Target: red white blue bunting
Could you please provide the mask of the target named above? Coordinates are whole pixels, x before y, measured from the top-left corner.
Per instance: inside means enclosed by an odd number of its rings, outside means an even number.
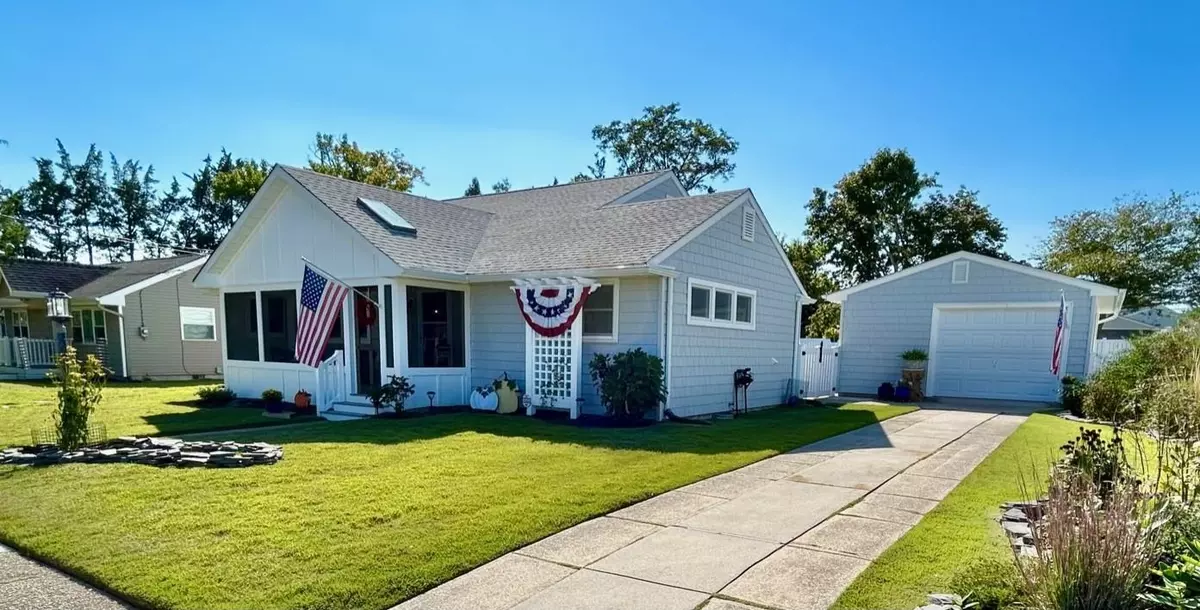
[[[555,286],[538,286],[518,285],[513,288],[521,314],[530,328],[540,335],[548,337],[557,337],[568,331],[582,310],[587,299],[598,285],[568,284]]]

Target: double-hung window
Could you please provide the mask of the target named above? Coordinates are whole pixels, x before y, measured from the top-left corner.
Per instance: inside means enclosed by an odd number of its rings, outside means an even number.
[[[73,342],[81,344],[95,344],[102,341],[106,341],[105,313],[101,310],[83,309],[72,311],[72,334]]]
[[[695,325],[754,330],[756,321],[756,306],[757,300],[756,291],[700,279],[690,278],[688,282],[688,324]]]
[[[616,342],[618,337],[617,331],[619,299],[619,286],[617,280],[605,280],[599,289],[591,293],[583,308],[582,315],[582,340],[592,342]]]
[[[15,310],[9,310],[9,320],[11,324],[7,331],[12,337],[21,338],[29,338],[29,324],[27,312],[24,310]],[[2,313],[0,313],[0,327],[3,321]],[[0,332],[0,336],[5,336],[4,332]]]
[[[182,340],[189,341],[216,341],[216,313],[214,308],[181,306],[179,309],[180,313]]]

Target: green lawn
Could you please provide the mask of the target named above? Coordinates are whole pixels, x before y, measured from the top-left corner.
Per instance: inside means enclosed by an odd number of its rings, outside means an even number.
[[[103,423],[109,436],[152,434],[168,435],[207,430],[239,428],[284,423],[288,421],[262,417],[262,410],[250,408],[197,408],[190,405],[198,388],[217,383],[210,380],[171,382],[112,382],[104,391],[104,398],[93,417],[94,422]],[[56,389],[46,382],[0,382],[0,447],[31,443],[31,430],[53,427],[52,415],[56,407]]]
[[[311,424],[217,436],[282,443],[286,458],[277,465],[236,470],[166,469],[136,465],[73,465],[42,468],[0,467],[0,539],[149,607],[212,609],[251,608],[386,608],[495,557],[574,524],[659,493],[824,438],[912,410],[867,403],[839,408],[777,408],[706,426],[664,424],[638,429],[587,429],[523,417],[464,413],[405,419]]]
[[[1049,463],[1059,455],[1059,447],[1078,434],[1080,424],[1049,415],[1035,414],[978,467],[941,503],[861,574],[841,596],[834,608],[840,610],[909,610],[924,603],[929,592],[947,592],[955,574],[978,560],[990,557],[1009,559],[1012,555],[997,523],[1001,503],[1021,499],[1021,477],[1028,481],[1045,474]]]

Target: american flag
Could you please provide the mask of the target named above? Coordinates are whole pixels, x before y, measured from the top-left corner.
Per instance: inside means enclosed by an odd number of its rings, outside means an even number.
[[[1050,370],[1054,375],[1058,375],[1061,369],[1062,357],[1062,351],[1065,334],[1066,316],[1066,307],[1065,294],[1060,295],[1060,303],[1050,366]]]
[[[316,271],[306,264],[302,284],[295,353],[296,360],[300,363],[315,367],[319,365],[334,323],[349,290],[347,286]]]

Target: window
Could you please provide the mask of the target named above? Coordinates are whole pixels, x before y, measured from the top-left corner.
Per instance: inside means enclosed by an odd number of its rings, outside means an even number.
[[[465,368],[465,297],[464,292],[409,286],[406,290],[407,308],[407,327],[409,346],[409,366],[413,368]]]
[[[27,312],[24,310],[9,310],[6,327],[4,315],[0,315],[0,337],[9,336],[19,338],[29,338],[29,325]]]
[[[743,208],[742,231],[742,238],[747,241],[754,241],[757,222],[756,221],[756,213],[752,207],[747,206]]]
[[[241,292],[224,294],[225,340],[227,355],[230,360],[260,361],[258,332],[257,307],[257,300],[254,292]]]
[[[102,310],[83,309],[72,312],[72,334],[73,342],[83,344],[95,344],[106,340],[105,314]]]
[[[689,287],[688,324],[694,325],[753,330],[755,326],[755,313],[756,295],[755,291],[693,278],[688,281]]]
[[[968,282],[970,261],[955,261],[952,266],[952,283],[957,284],[964,284]]]
[[[216,341],[216,314],[214,308],[180,306],[179,310],[181,325],[182,339],[186,341]]]
[[[603,342],[617,342],[617,314],[619,295],[619,289],[615,280],[611,283],[602,284],[600,288],[591,294],[584,306],[582,314],[582,337],[584,341]]]
[[[297,296],[295,290],[281,290],[277,291],[261,291],[263,330],[263,361],[268,362],[295,363],[295,343],[297,328]]]

